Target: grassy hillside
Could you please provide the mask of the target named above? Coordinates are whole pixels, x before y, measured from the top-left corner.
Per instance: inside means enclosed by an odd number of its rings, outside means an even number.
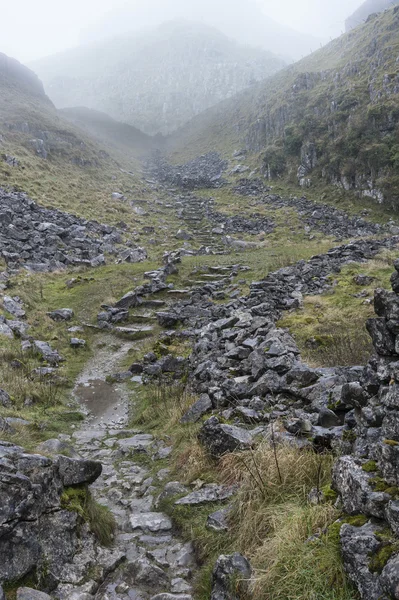
[[[106,147],[63,118],[45,95],[42,86],[33,73],[15,61],[8,59],[4,57],[0,63],[0,186],[14,186],[26,192],[43,205],[73,212],[86,218],[93,218],[111,223],[123,220],[135,224],[137,220],[135,213],[119,202],[111,202],[111,195],[114,191],[125,193],[129,190],[136,200],[149,195],[143,188],[138,157],[148,146],[148,138],[140,132],[134,137],[133,131],[121,147]]]
[[[155,144],[162,145],[162,138],[154,139],[129,124],[120,122],[99,111],[89,109],[85,107],[74,107],[59,110],[60,115],[78,127],[83,129],[96,138],[108,147],[110,146],[118,151],[124,150],[131,154],[147,154]]]
[[[174,160],[215,149],[226,155],[239,148],[247,148],[254,156],[257,164],[270,179],[289,179],[291,183],[312,186],[312,180],[320,179],[343,188],[356,190],[359,195],[387,201],[396,207],[399,201],[397,172],[399,152],[399,75],[397,59],[399,48],[399,11],[396,7],[379,15],[372,15],[365,24],[335,40],[325,47],[233,99],[225,102],[199,116],[173,136],[170,147]]]

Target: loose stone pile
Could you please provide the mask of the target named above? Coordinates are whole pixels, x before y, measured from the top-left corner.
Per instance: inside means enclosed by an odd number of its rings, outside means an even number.
[[[175,166],[171,165],[163,158],[161,154],[156,154],[148,165],[147,169],[159,182],[189,190],[200,188],[214,188],[221,187],[224,183],[222,176],[223,171],[227,168],[227,161],[224,161],[217,152],[210,152],[183,165]]]
[[[276,227],[273,221],[259,214],[251,214],[248,218],[239,215],[229,216],[219,212],[208,210],[207,213],[207,218],[218,226],[217,228],[213,229],[213,233],[221,234],[226,233],[247,233],[251,235],[256,235],[262,233],[272,233]]]
[[[337,460],[334,470],[334,487],[341,497],[345,511],[351,515],[365,515],[367,522],[361,526],[344,524],[341,529],[341,541],[345,566],[361,593],[362,599],[373,600],[399,598],[399,545],[396,537],[399,533],[399,352],[398,336],[399,332],[399,260],[394,265],[396,270],[391,279],[393,292],[380,289],[375,290],[374,306],[377,317],[368,321],[367,326],[375,348],[375,353],[357,381],[345,385],[342,390],[340,402],[351,409],[351,453]]]
[[[298,213],[299,217],[304,221],[306,231],[317,230],[329,235],[333,235],[336,239],[340,239],[375,235],[384,231],[384,226],[366,221],[364,218],[357,216],[352,217],[345,212],[327,204],[315,203],[304,198],[284,198],[280,196],[272,194],[262,196],[262,202],[275,208],[282,208],[287,207],[295,209]]]
[[[10,268],[17,268],[23,265],[28,269],[34,271],[48,271],[75,265],[97,266],[105,263],[105,254],[110,254],[123,260],[134,262],[144,261],[147,255],[143,248],[135,247],[127,248],[123,243],[122,235],[116,228],[79,218],[71,214],[52,209],[40,208],[36,203],[23,193],[6,191],[0,187],[0,240],[1,254]]]

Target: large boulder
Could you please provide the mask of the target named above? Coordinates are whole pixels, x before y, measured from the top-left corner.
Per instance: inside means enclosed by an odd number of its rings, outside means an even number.
[[[60,455],[57,459],[60,477],[64,486],[71,486],[83,484],[88,484],[92,483],[101,475],[102,469],[101,463],[95,461],[71,458],[66,456]]]
[[[71,568],[66,568],[72,561],[83,544],[93,545],[94,537],[82,528],[82,520],[78,513],[63,509],[61,499],[64,489],[64,485],[81,484],[93,481],[96,474],[101,473],[101,465],[87,461],[74,460],[63,456],[53,459],[36,454],[25,454],[22,448],[6,442],[0,442],[0,555],[2,559],[0,565],[0,581],[7,583],[19,580],[28,574],[41,574],[45,569],[54,583],[69,577],[75,577]]]
[[[206,448],[212,456],[219,457],[229,452],[233,452],[237,450],[247,450],[251,448],[253,444],[253,436],[250,431],[244,429],[239,427],[220,423],[218,417],[212,417],[205,422],[198,435],[200,441]]]

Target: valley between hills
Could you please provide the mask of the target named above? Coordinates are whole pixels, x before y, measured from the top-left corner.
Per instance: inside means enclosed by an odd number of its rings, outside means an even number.
[[[175,123],[138,128],[137,118],[153,124],[140,101],[130,122],[102,112],[107,101],[91,88],[102,106],[54,106],[35,72],[0,53],[0,600],[396,600],[399,596],[399,233],[398,199],[399,121],[399,9],[395,7],[369,16],[366,22],[291,66],[262,50],[269,77],[229,91],[202,109],[172,112]],[[212,47],[225,48],[226,41],[212,33]],[[235,61],[241,61],[240,50],[234,45]]]

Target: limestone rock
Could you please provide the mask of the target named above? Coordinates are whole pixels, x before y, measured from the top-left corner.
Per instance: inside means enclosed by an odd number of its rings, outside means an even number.
[[[247,559],[239,553],[229,555],[220,555],[213,570],[212,579],[212,585],[211,600],[239,600],[243,595],[244,591],[249,592],[249,587],[248,583],[252,573],[251,567]],[[238,586],[239,590],[237,589],[237,580],[241,581]],[[247,594],[245,597],[248,598]]]
[[[57,459],[60,477],[64,486],[69,486],[92,483],[101,475],[102,469],[101,463],[89,460],[77,459],[60,455]]]
[[[213,456],[219,457],[228,452],[233,452],[237,450],[246,450],[252,447],[253,443],[253,437],[250,431],[231,425],[221,424],[216,416],[211,418],[205,422],[198,435],[200,441]]]
[[[202,394],[200,397],[181,418],[181,423],[194,423],[200,421],[201,417],[212,409],[212,402],[208,394]]]
[[[48,313],[48,315],[52,320],[57,321],[68,321],[72,319],[74,314],[73,310],[68,308],[61,308],[63,309],[58,309]]]
[[[208,484],[200,489],[191,493],[175,502],[176,505],[192,505],[194,506],[204,504],[210,502],[222,502],[232,497],[237,490],[237,486],[222,486],[215,484]]]
[[[16,595],[17,600],[51,600],[51,596],[47,594],[37,590],[30,588],[24,587],[17,590],[17,597]]]

